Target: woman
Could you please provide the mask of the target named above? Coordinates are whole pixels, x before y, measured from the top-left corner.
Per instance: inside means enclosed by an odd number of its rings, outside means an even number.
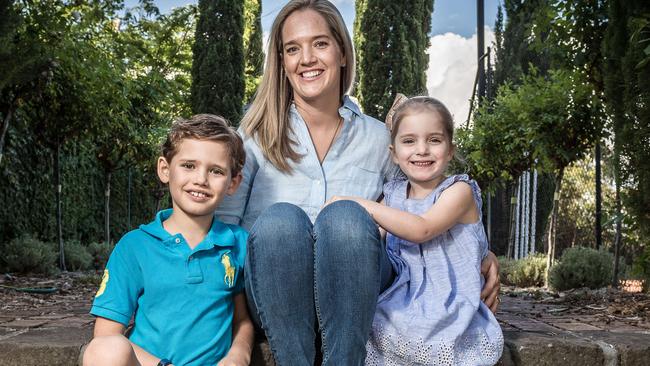
[[[389,134],[383,124],[361,112],[358,106],[346,96],[354,79],[354,54],[351,40],[341,16],[336,7],[326,0],[292,0],[279,11],[271,30],[264,74],[255,99],[241,122],[247,154],[243,180],[238,193],[224,201],[218,213],[224,221],[238,223],[250,230],[250,235],[245,277],[247,295],[252,318],[265,332],[277,365],[312,365],[315,359],[317,338],[320,333],[323,365],[362,365],[365,357],[365,347],[379,293],[392,282],[392,271],[376,225],[362,207],[350,201],[340,201],[320,209],[332,195],[358,196],[373,200],[379,198],[384,180],[395,170],[388,154]],[[496,260],[493,255],[483,265],[491,268],[484,291],[488,305],[496,306],[498,280]]]

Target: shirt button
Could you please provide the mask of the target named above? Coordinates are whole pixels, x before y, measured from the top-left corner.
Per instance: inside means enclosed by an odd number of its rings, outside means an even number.
[[[181,240],[180,238],[176,238],[175,241],[176,244],[178,244],[182,241]]]
[[[316,182],[317,185],[320,185],[321,183],[320,179],[319,181],[318,179]]]
[[[191,261],[195,258],[193,256],[189,256],[189,260]]]

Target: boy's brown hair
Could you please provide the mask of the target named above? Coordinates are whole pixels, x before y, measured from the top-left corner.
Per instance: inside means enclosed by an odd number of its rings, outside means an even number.
[[[226,145],[230,156],[231,168],[231,176],[235,178],[241,171],[245,162],[245,152],[242,139],[227,120],[220,116],[209,114],[197,114],[188,119],[180,118],[173,123],[161,148],[161,154],[169,163],[175,155],[182,140],[187,138],[222,142]]]

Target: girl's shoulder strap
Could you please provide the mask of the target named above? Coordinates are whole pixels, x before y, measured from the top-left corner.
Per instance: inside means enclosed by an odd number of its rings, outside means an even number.
[[[459,174],[457,175],[452,175],[446,178],[437,188],[438,192],[437,196],[439,196],[444,190],[448,188],[452,185],[457,182],[462,182],[467,183],[471,187],[474,199],[476,203],[480,214],[482,210],[482,204],[481,191],[479,186],[476,181],[472,179],[466,174]]]

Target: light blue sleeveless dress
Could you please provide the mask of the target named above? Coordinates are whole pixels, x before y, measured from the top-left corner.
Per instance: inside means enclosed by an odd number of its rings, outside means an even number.
[[[498,322],[487,306],[479,299],[484,280],[480,272],[481,260],[488,252],[488,244],[481,220],[473,224],[457,224],[446,232],[422,244],[412,243],[387,233],[387,250],[396,274],[395,282],[380,295],[367,348],[366,365],[494,365],[500,358],[503,346],[503,336]],[[384,187],[385,203],[389,206],[416,214],[423,214],[434,204],[444,190],[456,182],[464,182],[470,185],[480,214],[482,202],[478,185],[466,175],[455,175],[447,178],[423,200],[407,198],[408,180],[397,180],[386,183]]]

